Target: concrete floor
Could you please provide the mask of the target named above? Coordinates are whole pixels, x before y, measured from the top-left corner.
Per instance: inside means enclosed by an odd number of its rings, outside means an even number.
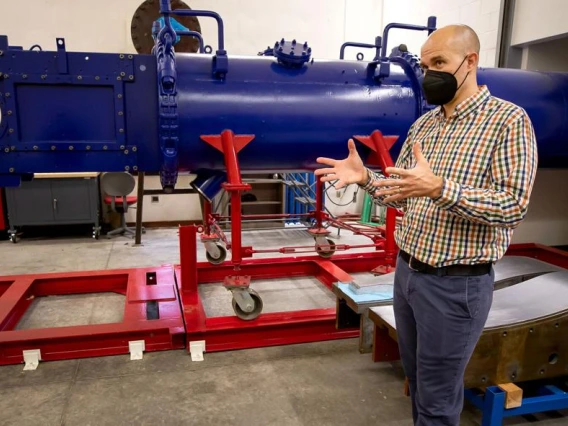
[[[403,396],[403,374],[398,364],[372,362],[369,354],[360,355],[356,338],[338,341],[206,354],[203,362],[193,362],[184,350],[144,354],[144,360],[130,361],[128,356],[121,356],[41,363],[37,370],[24,372],[22,365],[0,367],[0,425],[206,425],[411,425],[410,400]],[[24,239],[15,245],[5,241],[0,242],[0,275],[66,271],[97,270],[170,264],[179,262],[177,229],[149,229],[143,237],[143,247],[132,247],[132,241],[122,237],[96,241],[86,237],[48,239]],[[37,301],[19,324],[19,328],[112,322],[120,320],[122,299],[115,295],[86,295]],[[257,289],[263,291],[266,312],[334,306],[334,300],[326,289],[309,279],[298,280],[284,280],[271,295],[269,282],[259,283]],[[259,248],[286,245],[309,245],[314,242],[303,230],[245,231],[242,242]],[[203,292],[207,315],[231,315],[229,292],[214,286]],[[532,419],[519,418],[507,419],[504,425],[523,424],[539,419],[542,425],[567,425],[568,418],[556,418],[540,415]],[[466,404],[461,425],[480,425],[480,412]],[[339,243],[365,243],[369,240],[342,231]],[[199,245],[199,260],[205,260],[204,249]]]

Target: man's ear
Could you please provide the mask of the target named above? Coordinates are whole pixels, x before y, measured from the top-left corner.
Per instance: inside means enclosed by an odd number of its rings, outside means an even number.
[[[473,52],[474,53],[470,53],[467,59],[467,66],[468,70],[476,69],[479,63],[479,56],[477,53]]]

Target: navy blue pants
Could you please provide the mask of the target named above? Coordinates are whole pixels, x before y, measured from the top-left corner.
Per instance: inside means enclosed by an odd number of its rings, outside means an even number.
[[[404,371],[409,383],[413,412],[414,424],[420,426],[432,426],[437,425],[458,426],[463,405],[464,392],[463,377],[467,365],[484,327],[493,299],[494,271],[482,276],[446,276],[440,277],[413,271],[399,255],[395,274],[394,291],[394,310],[399,347]]]

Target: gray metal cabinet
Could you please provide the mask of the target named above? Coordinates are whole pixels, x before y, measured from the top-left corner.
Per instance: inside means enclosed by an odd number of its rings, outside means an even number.
[[[22,182],[21,186],[16,188],[6,188],[7,214],[10,227],[9,231],[10,239],[14,242],[18,242],[16,227],[40,225],[60,225],[93,223],[93,237],[98,238],[100,234],[99,218],[100,208],[100,201],[97,176],[79,176],[73,177],[37,178],[29,182]]]

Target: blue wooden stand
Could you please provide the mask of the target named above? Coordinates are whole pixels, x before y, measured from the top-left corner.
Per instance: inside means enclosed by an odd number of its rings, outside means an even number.
[[[485,394],[482,394],[478,391],[471,389],[465,390],[465,397],[482,411],[482,421],[481,426],[501,426],[504,418],[523,415],[563,409],[568,409],[568,393],[553,385],[549,385],[541,387],[537,396],[523,398],[521,407],[509,409],[505,409],[506,392],[495,386],[486,388]]]

